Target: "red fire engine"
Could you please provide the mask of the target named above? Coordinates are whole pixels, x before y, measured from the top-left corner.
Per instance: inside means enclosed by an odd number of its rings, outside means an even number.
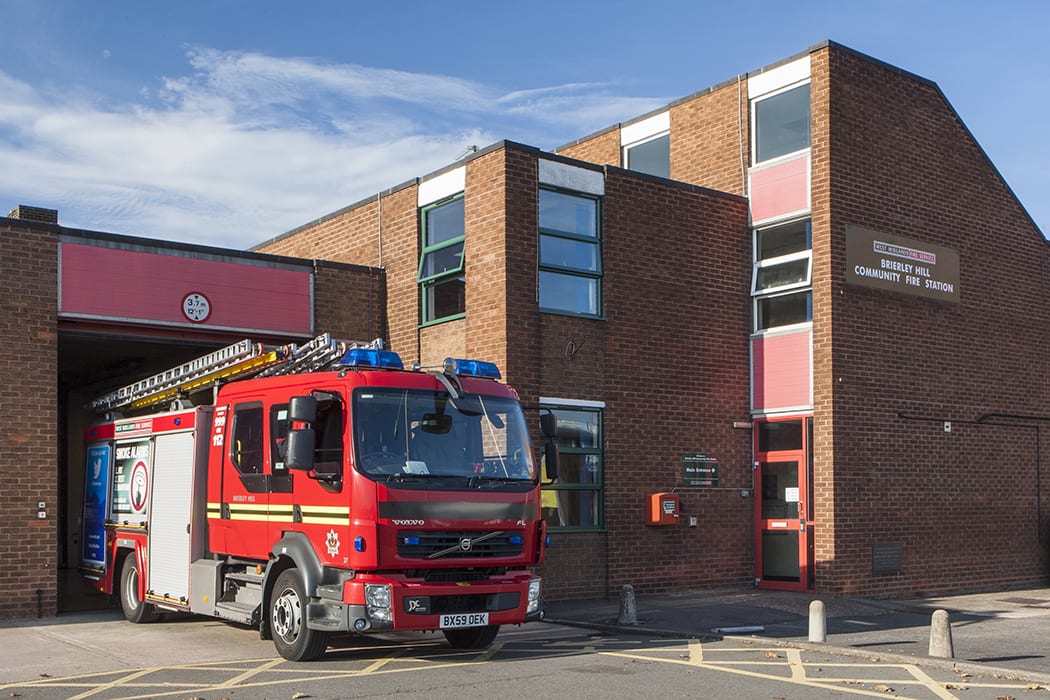
[[[304,345],[269,348],[246,340],[108,394],[91,405],[106,417],[86,430],[83,573],[104,593],[117,591],[127,620],[149,622],[162,610],[209,615],[256,627],[287,660],[309,660],[323,654],[332,633],[370,633],[403,630],[441,630],[452,646],[475,648],[490,645],[502,624],[518,624],[542,618],[541,580],[529,569],[542,561],[547,537],[539,509],[539,473],[518,397],[491,363],[449,359],[440,371],[405,370],[399,357],[379,344],[346,343],[323,335]],[[557,453],[551,442],[547,462],[556,471]],[[544,434],[554,434],[553,421],[543,420]],[[208,405],[193,405],[203,392],[209,395]],[[145,415],[140,412],[160,406],[169,410]]]

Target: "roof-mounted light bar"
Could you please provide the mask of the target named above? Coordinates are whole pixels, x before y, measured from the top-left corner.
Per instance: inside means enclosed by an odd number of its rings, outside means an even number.
[[[502,379],[501,372],[495,363],[477,360],[450,358],[445,358],[443,365],[443,371],[447,374],[459,376],[465,376],[489,379]]]
[[[345,353],[339,364],[343,366],[366,368],[403,370],[404,366],[400,357],[395,351],[364,348],[352,348]]]

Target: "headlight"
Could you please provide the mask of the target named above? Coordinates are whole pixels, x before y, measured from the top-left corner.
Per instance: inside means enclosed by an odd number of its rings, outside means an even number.
[[[541,579],[532,579],[529,584],[528,595],[527,614],[533,613],[539,610],[540,606]]]
[[[369,606],[380,608],[391,608],[391,586],[388,584],[365,584],[365,595],[366,601]]]
[[[374,620],[381,621],[392,621],[392,609],[391,607],[392,595],[391,585],[387,584],[365,584],[365,596],[367,607],[367,615]]]

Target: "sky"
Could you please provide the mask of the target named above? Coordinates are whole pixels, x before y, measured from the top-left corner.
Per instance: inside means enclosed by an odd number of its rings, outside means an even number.
[[[352,203],[451,163],[468,151],[506,138],[547,150],[798,53],[829,39],[936,82],[1044,234],[1050,234],[1050,128],[1050,3],[1045,0],[948,1],[748,0],[715,3],[698,0],[507,2],[500,0],[361,2],[354,0],[182,0],[175,2],[52,0],[0,0],[4,36],[0,52],[0,215],[21,204],[57,209],[62,226],[240,249],[248,248]]]

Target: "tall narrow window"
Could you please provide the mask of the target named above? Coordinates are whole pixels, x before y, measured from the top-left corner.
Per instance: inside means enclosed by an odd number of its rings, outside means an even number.
[[[464,205],[463,195],[423,208],[421,215],[421,250],[418,274],[418,281],[421,290],[422,322],[428,323],[462,317],[465,311],[464,242],[465,238]]]
[[[540,230],[539,273],[539,305],[542,310],[590,316],[600,316],[600,284],[602,272],[600,242],[599,199],[585,195],[541,188],[539,192],[539,226]]]
[[[603,463],[602,410],[598,407],[571,407],[544,405],[557,417],[558,427],[557,441],[560,453],[559,477],[554,482],[547,481],[545,470],[541,472],[544,476],[542,491],[543,516],[550,527],[572,529],[596,529],[602,526]]]
[[[630,170],[645,173],[665,178],[670,178],[670,135],[666,133],[647,140],[624,146],[624,164]]]
[[[801,150],[810,147],[810,85],[807,83],[757,100],[753,103],[755,142],[754,163],[758,163]]]
[[[754,235],[754,263],[752,283],[752,294],[755,298],[755,328],[758,332],[769,328],[808,322],[812,318],[811,270],[812,266],[811,233],[811,222],[807,219],[755,230]]]

